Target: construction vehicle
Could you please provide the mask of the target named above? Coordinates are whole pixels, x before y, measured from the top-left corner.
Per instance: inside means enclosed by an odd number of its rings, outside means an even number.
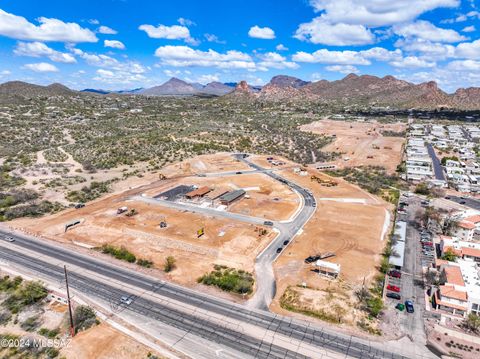
[[[165,228],[167,227],[167,223],[165,218],[166,217],[162,216],[159,226],[161,227],[159,228]]]
[[[338,184],[338,183],[332,180],[328,179],[323,179],[315,175],[312,175],[311,177],[311,181],[315,181],[321,185],[326,187],[330,187],[337,186]]]
[[[167,178],[164,174],[160,173],[159,174],[159,180],[166,180]]]
[[[117,214],[121,214],[125,212],[127,212],[128,208],[129,207],[124,206],[117,209]]]
[[[371,155],[369,155],[368,154],[367,159],[372,159],[375,157]]]
[[[139,213],[137,212],[134,208],[130,210],[126,215],[127,217],[131,217]]]

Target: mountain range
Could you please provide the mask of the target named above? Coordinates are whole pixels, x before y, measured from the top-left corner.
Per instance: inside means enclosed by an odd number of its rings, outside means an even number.
[[[387,106],[401,108],[421,108],[425,109],[446,108],[480,110],[480,88],[472,87],[459,89],[452,94],[448,94],[440,89],[434,81],[415,84],[390,76],[380,77],[369,75],[362,75],[350,74],[340,80],[332,81],[322,80],[314,82],[305,81],[291,76],[279,75],[272,78],[269,83],[262,87],[249,85],[244,81],[237,83],[228,83],[212,82],[205,85],[187,82],[176,78],[172,78],[161,85],[145,89],[141,88],[119,91],[110,91],[94,89],[87,89],[80,91],[75,91],[57,83],[46,86],[35,85],[19,81],[8,82],[0,85],[0,96],[21,96],[25,97],[85,94],[98,95],[124,95],[133,94],[149,96],[226,96],[230,98],[246,99],[250,101],[312,101],[322,103],[333,103],[343,105],[368,105]]]

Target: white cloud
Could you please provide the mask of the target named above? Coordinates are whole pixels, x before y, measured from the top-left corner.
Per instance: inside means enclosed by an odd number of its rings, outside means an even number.
[[[31,23],[23,17],[8,13],[0,9],[0,35],[16,39],[23,40],[53,41],[79,43],[80,42],[94,42],[98,41],[94,33],[88,29],[82,28],[77,23],[66,23],[58,19],[41,17],[37,21],[41,24],[37,26]]]
[[[468,60],[464,60],[460,61],[460,60],[450,62],[447,66],[447,68],[456,71],[480,71],[480,61]]]
[[[59,71],[57,67],[53,65],[48,63],[42,62],[43,63],[39,63],[27,64],[23,66],[25,68],[35,72],[57,72]]]
[[[19,42],[14,50],[15,54],[20,56],[41,57],[48,57],[52,61],[56,62],[69,63],[75,63],[76,61],[75,57],[68,53],[63,53],[52,49],[45,44],[44,43],[35,41],[36,42]]]
[[[317,81],[322,79],[323,78],[321,74],[322,73],[314,72],[316,73],[312,73],[310,77],[313,81]]]
[[[263,39],[273,39],[275,38],[275,34],[273,30],[272,29],[268,27],[264,27],[262,28],[257,25],[251,27],[248,33],[249,37]]]
[[[479,39],[472,42],[468,42],[462,43],[457,45],[455,52],[456,57],[471,59],[479,59],[480,57],[480,39]]]
[[[458,33],[454,30],[450,29],[445,29],[437,27],[431,23],[423,20],[420,20],[413,23],[397,25],[393,27],[393,31],[398,35],[402,36],[406,38],[419,38],[424,40],[428,40],[434,42],[445,42],[449,43],[462,41],[467,39]]]
[[[102,34],[107,34],[114,35],[118,33],[117,31],[107,26],[103,26],[103,25],[98,28],[98,32]]]
[[[176,25],[171,26],[161,25],[157,27],[150,25],[146,24],[139,26],[139,30],[145,31],[149,37],[153,38],[174,39],[181,39],[185,40],[190,38],[190,32],[188,28],[184,26]]]
[[[475,26],[471,25],[472,26],[467,26],[462,29],[461,31],[464,32],[468,33],[471,32],[475,32],[476,30]]]
[[[289,49],[285,46],[283,44],[279,44],[276,46],[276,50],[279,51],[288,51]]]
[[[418,53],[420,57],[424,57],[431,60],[442,60],[451,57],[455,57],[455,46],[448,44],[436,43],[426,40],[416,38],[414,39],[404,39],[398,40],[394,45],[401,48],[405,51],[409,53]]]
[[[342,51],[332,51],[325,49],[318,50],[313,53],[299,52],[295,53],[292,57],[293,60],[299,62],[331,64],[352,65],[371,65],[371,60],[384,61],[390,61],[402,58],[402,53],[399,49],[392,51],[379,47],[375,47],[367,50],[357,51],[348,50]]]
[[[116,40],[105,40],[104,43],[104,47],[109,47],[119,49],[125,49],[125,45],[120,41]]]
[[[220,81],[220,78],[218,74],[205,74],[200,76],[193,82],[197,82],[203,84],[207,84],[212,82],[216,82]]]
[[[416,18],[420,15],[431,10],[442,7],[452,8],[460,5],[460,0],[403,0],[399,1],[385,0],[310,0],[310,4],[314,7],[315,11],[324,13],[321,15],[328,21],[332,23],[357,24],[373,27],[387,26],[410,21]]]
[[[372,63],[363,57],[359,52],[347,50],[343,51],[332,51],[325,49],[321,49],[312,53],[300,52],[295,53],[292,57],[293,60],[299,62],[315,63],[332,64],[339,64],[362,65],[368,65]]]
[[[309,41],[315,44],[322,44],[335,46],[358,45],[370,44],[375,41],[375,37],[373,33],[363,25],[357,24],[331,23],[322,16],[313,19],[311,22],[301,24],[296,31],[294,37],[303,41]]]
[[[377,60],[378,61],[391,61],[396,59],[400,59],[402,56],[402,51],[398,49],[391,51],[381,47],[376,47],[366,50],[360,51],[360,53],[364,58]]]
[[[265,71],[271,68],[278,69],[284,69],[286,68],[291,69],[295,69],[300,66],[294,62],[287,61],[285,57],[277,53],[273,52],[268,52],[268,53],[260,55],[259,56],[262,61],[258,65],[260,70],[264,70]]]
[[[409,56],[399,60],[390,62],[391,65],[395,67],[402,68],[422,68],[435,67],[435,62],[429,62],[423,59],[421,59],[415,56]]]
[[[212,42],[220,44],[225,44],[226,42],[227,41],[220,40],[217,35],[211,34],[206,33],[205,35],[204,33],[205,38],[208,42]]]
[[[88,22],[89,23],[93,25],[98,25],[100,24],[99,20],[95,19],[89,19]]]
[[[117,84],[115,85],[121,84],[126,85],[134,83],[143,83],[146,79],[146,77],[140,73],[135,73],[122,69],[113,70],[97,69],[95,78],[94,76],[92,80],[98,81],[105,84]]]
[[[183,26],[194,26],[196,25],[195,22],[192,21],[188,19],[181,17],[177,19],[178,23],[179,23]]]
[[[328,71],[335,72],[339,72],[343,74],[357,73],[361,72],[354,66],[350,65],[330,65],[332,66],[327,66],[324,68]]]
[[[0,76],[7,76],[11,74],[11,71],[7,70],[3,70],[1,71],[0,72]]]
[[[210,49],[207,51],[196,50],[186,46],[176,46],[169,45],[159,47],[155,52],[155,56],[159,57],[162,64],[177,67],[186,67],[190,66],[228,68],[245,69],[255,70],[255,64],[249,55],[238,51],[232,50],[222,54]]]

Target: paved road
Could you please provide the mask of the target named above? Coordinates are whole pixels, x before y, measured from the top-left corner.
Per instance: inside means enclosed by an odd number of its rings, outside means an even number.
[[[236,158],[246,163],[255,170],[264,172],[264,174],[282,183],[300,195],[302,202],[301,207],[294,218],[290,222],[274,223],[275,227],[280,233],[269,245],[264,251],[257,256],[255,266],[255,271],[257,274],[257,289],[253,297],[248,301],[247,306],[267,310],[276,293],[276,285],[273,268],[273,263],[280,254],[276,252],[278,248],[284,248],[283,242],[288,240],[290,245],[297,234],[309,220],[315,211],[316,207],[316,202],[312,193],[295,183],[290,181],[271,171],[267,171],[262,167],[249,161],[247,156],[243,154],[234,154]]]
[[[282,177],[271,170],[266,169],[249,161],[247,157],[243,154],[234,154],[235,158],[248,164],[252,169],[248,171],[240,171],[243,173],[262,173],[278,181],[287,186],[297,193],[302,200],[301,206],[295,217],[288,221],[272,221],[274,230],[278,230],[279,234],[268,246],[268,247],[257,256],[255,265],[256,279],[256,290],[254,295],[247,303],[248,307],[267,310],[276,293],[276,284],[272,264],[280,254],[276,249],[286,247],[283,243],[288,240],[290,245],[295,236],[310,218],[313,214],[316,208],[316,202],[312,193],[297,184]],[[258,225],[263,225],[266,219],[254,217],[208,208],[204,208],[185,203],[181,203],[141,196],[136,196],[131,199],[139,200],[150,204],[163,206],[180,210],[187,210],[193,213],[199,213],[210,216],[230,219],[247,223]],[[220,176],[235,175],[237,171],[232,171],[223,173],[205,174],[203,176]]]
[[[426,336],[424,326],[425,298],[424,294],[423,279],[421,260],[421,255],[420,234],[413,224],[416,220],[415,216],[421,207],[420,203],[421,199],[415,196],[408,198],[409,205],[407,208],[407,229],[405,249],[404,266],[402,270],[402,296],[403,300],[412,300],[414,303],[415,311],[412,315],[405,312],[401,321],[401,325],[403,329],[413,340],[419,344],[426,345]]]
[[[388,351],[383,347],[383,343],[372,343],[368,341],[334,332],[304,321],[300,321],[263,311],[249,309],[233,303],[149,277],[133,270],[107,263],[78,253],[66,248],[50,245],[43,241],[16,234],[7,234],[15,237],[15,242],[11,243],[4,241],[0,243],[0,259],[9,263],[17,269],[22,268],[44,278],[49,278],[54,282],[61,282],[63,278],[62,266],[65,262],[70,268],[70,284],[72,289],[88,297],[119,305],[119,297],[128,293],[135,298],[132,304],[124,308],[124,312],[131,312],[139,316],[144,324],[153,320],[181,331],[190,336],[211,342],[213,347],[219,345],[227,349],[222,357],[239,358],[236,353],[241,353],[241,358],[317,358],[326,357],[383,358],[403,358],[406,348],[389,345]],[[189,348],[194,353],[201,353],[204,348],[204,343],[198,348]],[[205,357],[198,354],[191,356],[196,358]],[[8,235],[0,229],[0,236]],[[113,283],[121,283],[122,287],[119,287]],[[223,325],[219,323],[232,323],[232,325]],[[151,333],[162,335],[169,333]]]
[[[433,168],[436,179],[445,181],[445,177],[444,175],[442,166],[440,161],[436,155],[433,147],[431,144],[427,144],[427,149],[430,156],[432,160]]]
[[[467,207],[480,211],[480,200],[472,198],[467,197],[453,196],[448,196],[450,201],[452,201]]]

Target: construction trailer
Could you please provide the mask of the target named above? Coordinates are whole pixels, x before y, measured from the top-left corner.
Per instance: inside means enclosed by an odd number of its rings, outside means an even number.
[[[320,275],[323,275],[332,278],[337,278],[340,273],[341,268],[340,264],[333,263],[322,260],[316,260],[315,265],[316,269]]]
[[[121,214],[125,212],[127,212],[128,208],[127,206],[124,206],[117,209],[117,214]]]
[[[228,205],[244,197],[246,193],[244,189],[238,189],[240,190],[235,190],[227,193],[223,195],[220,197],[220,201],[222,205]]]

